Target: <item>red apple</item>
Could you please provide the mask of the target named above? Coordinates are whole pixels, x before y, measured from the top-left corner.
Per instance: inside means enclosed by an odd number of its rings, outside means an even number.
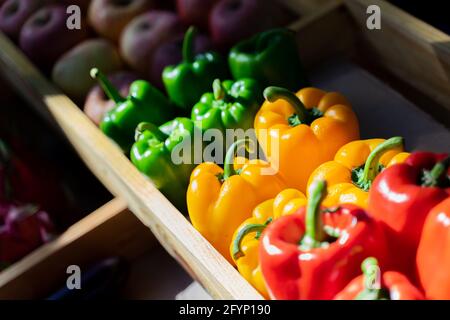
[[[20,46],[27,56],[38,66],[45,70],[49,70],[53,65],[63,54],[82,41],[87,38],[87,28],[83,22],[82,28],[71,30],[67,28],[67,20],[68,16],[64,5],[50,5],[39,10],[30,17],[23,27],[20,36]]]
[[[193,25],[197,26],[201,28],[208,28],[209,15],[213,7],[219,0],[177,0],[177,11],[179,16],[183,23],[187,25]]]
[[[222,49],[226,49],[244,39],[248,38],[257,33],[275,26],[275,21],[277,21],[279,16],[279,8],[275,1],[267,0],[222,0],[214,6],[210,16],[210,31],[214,45]]]
[[[60,2],[66,6],[75,5],[79,6],[82,11],[83,12],[87,12],[87,10],[91,2],[91,0],[61,0]]]
[[[50,1],[48,0],[6,0],[4,4],[1,6],[0,13],[0,30],[2,31],[11,38],[15,41],[18,40],[20,33],[22,27],[30,16],[44,5]]]
[[[92,88],[87,97],[84,107],[84,111],[89,118],[97,125],[99,125],[103,118],[105,113],[115,107],[114,101],[110,100],[106,95],[100,85],[97,85]],[[120,94],[124,97],[128,96],[130,84],[139,78],[136,75],[130,72],[121,71],[110,75],[108,78],[115,87],[119,90]]]
[[[149,69],[150,71],[151,62],[158,47],[164,43],[182,34],[184,28],[178,18],[174,13],[167,11],[152,11],[136,17],[125,29],[120,40],[120,48],[122,56],[127,63],[139,74],[147,78]]]
[[[91,4],[88,11],[88,18],[90,23],[93,28],[99,35],[115,42],[119,41],[122,31],[131,20],[140,14],[145,12],[150,9],[155,7],[153,0],[92,0]]]

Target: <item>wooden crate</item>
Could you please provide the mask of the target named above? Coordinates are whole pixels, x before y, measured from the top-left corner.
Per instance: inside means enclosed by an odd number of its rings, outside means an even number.
[[[112,193],[124,199],[133,213],[150,229],[166,249],[193,277],[199,281],[215,299],[263,299],[256,290],[248,284],[230,264],[196,231],[185,217],[141,174],[136,170],[120,149],[105,136],[96,127],[70,99],[64,95],[39,73],[23,55],[5,37],[0,35],[0,60],[1,70],[17,88],[37,107],[45,106],[89,167]],[[324,1],[323,5],[290,26],[297,34],[301,56],[309,68],[327,58],[342,54],[353,58],[364,65],[369,60],[367,65],[378,70],[382,68],[395,86],[408,88],[407,94],[417,94],[424,99],[424,109],[431,114],[438,111],[445,115],[444,121],[448,120],[450,112],[450,85],[449,81],[450,45],[449,37],[382,0],[351,0],[347,1]],[[368,31],[365,24],[366,9],[369,4],[379,5],[382,10],[382,30]],[[295,10],[301,7],[303,1],[285,0],[285,4]]]
[[[83,266],[111,256],[116,256],[131,261],[156,246],[155,239],[127,208],[126,202],[119,198],[115,198],[74,225],[54,240],[42,246],[0,273],[0,299],[40,299],[48,295],[58,288],[65,280],[67,267],[71,265]]]

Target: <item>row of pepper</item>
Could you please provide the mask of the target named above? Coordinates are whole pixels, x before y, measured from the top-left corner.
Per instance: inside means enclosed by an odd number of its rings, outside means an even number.
[[[247,141],[237,141],[229,151],[223,170],[215,164],[203,163],[194,170],[187,194],[188,209],[192,223],[239,271],[262,295],[277,299],[335,299],[351,298],[372,299],[450,299],[450,265],[448,241],[450,234],[450,201],[449,156],[441,154],[403,152],[403,138],[358,140],[358,122],[344,97],[336,93],[328,93],[312,88],[302,89],[295,95],[283,89],[270,87],[264,91],[266,99],[255,119],[254,125],[258,138],[261,129],[269,130],[259,141],[266,155],[272,156],[270,137],[279,141],[279,173],[271,176],[261,174],[261,168],[271,165],[261,161],[249,161],[243,165],[233,162],[234,150]],[[376,263],[383,272],[378,288],[365,287],[367,275],[357,277],[361,263],[365,272]]]
[[[347,99],[341,94],[308,87],[294,94],[290,90],[304,87],[307,82],[302,72],[293,35],[285,30],[273,30],[256,36],[232,49],[229,58],[230,69],[236,81],[222,81],[215,71],[206,72],[216,58],[207,54],[194,60],[189,54],[194,31],[190,29],[186,35],[184,50],[185,61],[182,65],[166,69],[163,76],[171,102],[147,83],[139,81],[132,85],[128,99],[123,99],[97,70],[92,75],[100,79],[106,92],[119,105],[105,116],[100,128],[127,152],[131,149],[131,160],[180,210],[186,204],[193,226],[252,284],[265,296],[278,299],[389,298],[450,298],[450,285],[448,249],[450,203],[449,159],[445,156],[428,153],[409,154],[403,151],[403,138],[359,140],[359,123]],[[194,168],[193,164],[174,164],[171,159],[173,149],[193,137],[196,130],[238,128],[247,129],[254,126],[258,141],[268,159],[278,159],[276,174],[261,174],[273,165],[262,160],[247,160],[236,157],[237,149],[250,144],[248,140],[236,141],[227,152],[223,167],[207,161]],[[364,280],[376,264],[383,270],[380,286],[366,287]],[[178,118],[162,125],[172,114],[172,103],[185,112],[192,107],[191,118]],[[203,82],[214,89],[212,93],[202,94],[197,86]],[[365,275],[358,277],[361,264]],[[259,88],[277,84],[265,89],[262,95]],[[136,128],[136,142],[132,137]],[[266,101],[260,106],[263,96]]]
[[[223,133],[228,129],[252,129],[254,118],[263,99],[262,86],[271,83],[289,88],[304,87],[307,83],[306,77],[297,71],[302,68],[293,33],[285,29],[275,29],[264,32],[240,43],[231,49],[227,62],[216,52],[207,52],[193,57],[193,45],[196,29],[190,27],[185,36],[183,47],[183,61],[180,65],[167,67],[162,74],[168,97],[145,80],[138,80],[131,84],[128,97],[124,98],[99,69],[91,69],[91,76],[97,79],[108,97],[115,102],[116,106],[105,114],[99,128],[120,146],[125,153],[130,153],[130,158],[137,168],[148,176],[157,187],[182,211],[186,211],[185,195],[189,181],[190,174],[195,167],[194,162],[196,155],[192,152],[192,159],[181,164],[174,164],[171,159],[171,152],[184,141],[186,137],[195,137],[194,131],[204,132],[210,129],[218,129]],[[227,80],[231,73],[234,80]]]

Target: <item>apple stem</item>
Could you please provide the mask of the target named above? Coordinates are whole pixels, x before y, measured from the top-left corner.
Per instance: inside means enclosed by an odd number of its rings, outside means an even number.
[[[197,33],[197,29],[193,26],[191,26],[186,32],[183,43],[183,47],[182,49],[183,55],[183,59],[185,63],[191,63],[194,61],[195,57],[194,50],[193,45],[194,47],[194,39]]]

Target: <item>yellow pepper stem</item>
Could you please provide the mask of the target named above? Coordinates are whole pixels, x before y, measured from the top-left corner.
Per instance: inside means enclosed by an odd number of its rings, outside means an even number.
[[[307,123],[309,116],[308,111],[305,106],[297,96],[292,92],[284,88],[276,87],[272,86],[265,89],[264,92],[264,96],[266,100],[273,103],[281,99],[287,102],[295,109],[295,113],[299,119],[300,123]]]
[[[249,138],[247,138],[239,140],[232,144],[227,152],[224,162],[224,167],[223,180],[227,180],[230,177],[239,173],[234,169],[234,160],[236,156],[238,151],[241,147],[245,146],[246,150],[249,150],[249,146],[251,141]]]
[[[236,260],[244,256],[244,254],[241,248],[244,237],[249,234],[254,232],[257,234],[254,238],[260,239],[259,238],[261,234],[267,226],[269,224],[272,222],[272,218],[270,218],[263,224],[250,224],[246,225],[239,229],[239,230],[234,240],[233,245],[232,253],[234,260]]]
[[[381,157],[387,152],[393,149],[404,146],[404,139],[401,137],[392,137],[377,146],[370,154],[366,161],[364,166],[364,170],[362,175],[357,182],[357,186],[366,191],[370,189],[373,181],[379,173],[379,162]]]
[[[93,79],[97,80],[105,93],[109,99],[113,100],[116,104],[120,103],[124,101],[124,99],[119,92],[116,87],[113,86],[113,85],[105,75],[97,68],[92,68],[90,72],[90,74]]]
[[[323,241],[325,241],[327,237],[323,223],[322,219],[320,206],[327,193],[327,184],[325,180],[319,180],[314,183],[311,187],[310,191],[310,195],[306,209],[306,215],[305,222],[306,228],[305,235],[301,241],[301,246],[307,249],[320,247]]]

